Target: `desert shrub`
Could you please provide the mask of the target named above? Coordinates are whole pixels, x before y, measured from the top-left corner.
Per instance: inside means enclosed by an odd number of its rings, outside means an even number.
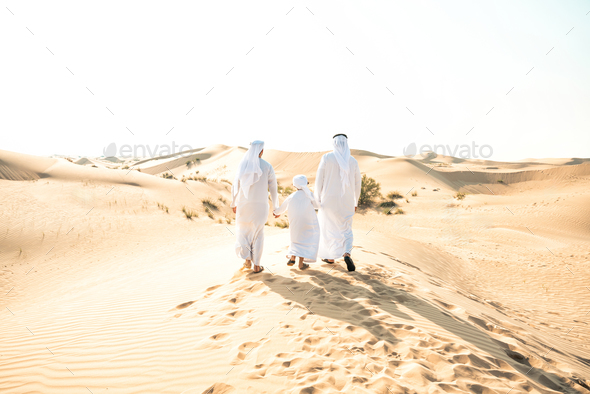
[[[388,215],[392,215],[392,214],[396,215],[403,214],[405,213],[402,208],[397,207],[394,211],[394,207],[387,207],[382,210],[382,212],[383,214]]]
[[[211,199],[209,198],[205,198],[201,200],[201,201],[203,205],[206,209],[208,208],[209,210],[213,209],[217,210],[219,209],[218,205]]]
[[[187,177],[187,180],[199,181],[203,182],[207,182],[207,177],[199,177],[195,175]],[[195,172],[198,173],[198,172],[199,171]]]
[[[397,205],[394,201],[384,201],[386,202],[382,202],[379,206],[383,208],[393,207]]]
[[[161,175],[162,178],[169,179],[178,179],[175,177],[170,173],[166,172]]]
[[[465,193],[457,192],[454,197],[458,200],[463,200],[466,196],[466,194]]]
[[[198,213],[197,212],[190,209],[185,206],[183,206],[182,211],[185,215],[187,219],[191,219],[194,217],[198,217]]]
[[[288,186],[284,188],[283,194],[288,195],[292,194],[294,190],[291,186]]]
[[[403,198],[403,195],[398,191],[393,191],[389,193],[388,193],[386,197],[390,200],[401,199]]]
[[[500,179],[501,180],[497,180],[498,183],[502,183],[503,185],[504,181]]]
[[[167,213],[169,213],[169,208],[163,204],[157,203],[158,207],[159,208]]]
[[[418,196],[418,195],[417,191],[413,191],[411,195],[414,197]]]
[[[371,178],[364,174],[361,181],[361,191],[358,203],[359,206],[364,206],[369,205],[377,198],[381,197],[380,184],[375,181],[375,179]]]
[[[223,197],[221,195],[218,199],[218,201],[219,201],[223,204],[227,204],[227,200]]]
[[[284,220],[279,220],[281,221],[276,221],[274,224],[275,227],[284,228],[288,228],[289,226],[289,225],[288,221]]]

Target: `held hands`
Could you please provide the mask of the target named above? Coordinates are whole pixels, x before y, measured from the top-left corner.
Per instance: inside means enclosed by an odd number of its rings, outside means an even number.
[[[237,207],[233,207],[232,209],[234,213],[235,214],[237,210]]]
[[[273,214],[274,218],[278,218],[281,216],[279,215],[278,215],[273,212]]]

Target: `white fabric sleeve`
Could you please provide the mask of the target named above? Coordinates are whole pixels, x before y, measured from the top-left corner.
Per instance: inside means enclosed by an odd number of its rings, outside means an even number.
[[[355,167],[356,167],[354,171],[355,183],[355,207],[357,207],[361,192],[361,188],[362,180],[359,167],[358,162],[355,161]]]
[[[290,202],[294,193],[290,195],[289,195],[278,208],[273,211],[274,214],[279,215],[285,212],[288,208]]]
[[[277,210],[279,207],[279,203],[277,187],[277,182],[274,170],[272,166],[270,166],[268,177],[268,186],[270,193],[272,202],[272,206],[273,210]]]
[[[230,205],[230,208],[232,208],[236,207],[236,198],[239,193],[239,179],[238,181],[233,183],[232,186],[231,191],[232,197],[232,201]]]
[[[324,180],[325,166],[325,162],[324,157],[323,155],[318,168],[316,176],[314,191],[315,197],[315,199],[317,204],[321,204],[321,197],[323,189]]]

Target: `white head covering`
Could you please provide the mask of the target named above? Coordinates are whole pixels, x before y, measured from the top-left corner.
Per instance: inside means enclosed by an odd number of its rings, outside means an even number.
[[[293,184],[295,188],[299,190],[303,190],[308,198],[313,202],[314,201],[314,197],[307,185],[308,181],[305,175],[297,175],[293,177]]]
[[[338,163],[340,167],[340,174],[342,185],[342,194],[343,196],[346,189],[346,187],[350,186],[349,173],[350,169],[349,164],[350,154],[350,150],[348,146],[347,137],[343,135],[338,135],[333,138],[333,142],[334,154]]]
[[[250,147],[240,162],[234,183],[236,184],[240,183],[240,189],[244,192],[244,196],[247,198],[250,187],[259,179],[262,174],[259,157],[260,153],[264,148],[264,142],[257,140],[250,143]],[[237,194],[238,188],[234,187],[234,195]]]

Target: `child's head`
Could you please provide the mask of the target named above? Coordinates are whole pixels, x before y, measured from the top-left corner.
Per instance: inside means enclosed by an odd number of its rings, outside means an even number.
[[[309,183],[305,175],[297,175],[293,177],[293,186],[297,189],[299,190],[308,185]]]

